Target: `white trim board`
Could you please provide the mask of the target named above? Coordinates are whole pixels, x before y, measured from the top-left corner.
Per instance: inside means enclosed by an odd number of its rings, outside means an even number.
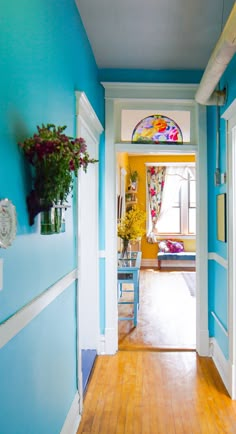
[[[196,155],[197,199],[197,204],[199,211],[197,218],[196,261],[197,289],[197,309],[196,313],[197,333],[196,347],[200,356],[209,355],[208,310],[208,267],[207,244],[207,192],[205,187],[207,183],[207,148],[206,125],[206,108],[197,104],[194,99],[195,93],[195,85],[188,85],[132,83],[102,83],[105,89],[106,132],[105,131],[106,148],[105,163],[106,167],[105,176],[105,203],[110,205],[106,207],[106,230],[105,234],[106,240],[106,252],[110,252],[106,259],[105,291],[106,297],[105,311],[106,315],[105,327],[106,345],[106,350],[108,354],[116,353],[118,346],[117,289],[116,284],[117,267],[116,250],[117,250],[116,221],[116,153],[123,151],[132,154],[161,154],[167,152],[173,154],[187,153]],[[168,145],[168,150],[166,145],[153,146],[145,145],[123,144],[119,143],[119,135],[122,109],[132,109],[137,108],[148,109],[154,105],[161,108],[164,104],[165,109],[175,106],[180,110],[186,108],[191,111],[191,142],[197,145]]]
[[[194,104],[194,99],[198,84],[166,83],[153,83],[109,82],[100,82],[106,91],[105,95],[105,99],[117,99],[121,98],[125,101],[128,99],[133,99],[137,100],[141,99],[143,104],[143,100],[157,100],[162,103],[167,102],[171,99],[172,103],[175,102],[179,105],[180,101],[189,104],[189,105]]]
[[[79,277],[77,289],[77,304],[76,308],[77,324],[77,381],[80,399],[80,413],[82,413],[83,401],[82,369],[81,350],[85,348],[96,349],[97,353],[104,348],[104,343],[100,341],[100,315],[99,311],[100,305],[99,270],[100,261],[101,257],[104,258],[105,251],[99,251],[99,229],[98,225],[99,219],[99,208],[98,204],[99,184],[99,177],[98,164],[88,166],[88,174],[84,174],[83,171],[79,173],[77,185],[77,220],[76,237],[77,261],[79,273]],[[85,140],[87,145],[87,150],[90,156],[97,160],[99,155],[99,146],[100,138],[103,128],[92,106],[86,96],[85,92],[75,91],[76,105],[76,137],[82,136]],[[87,201],[88,191],[90,195],[91,203]],[[88,313],[90,310],[90,319],[88,327]],[[88,274],[88,266],[93,272]],[[93,301],[91,309],[91,299]],[[88,257],[88,250],[90,253]]]
[[[220,265],[227,269],[228,267],[228,261],[216,253],[214,252],[209,252],[208,255],[208,259],[211,260],[215,261],[216,262]]]
[[[230,372],[230,361],[226,359],[224,355],[215,338],[210,338],[210,343],[209,341],[210,347],[210,354],[218,371],[225,386],[230,395],[231,395],[231,383],[229,372]],[[232,399],[234,399],[232,396]]]
[[[80,401],[78,392],[76,392],[75,396],[62,428],[60,434],[76,434],[81,420],[80,409],[79,401]]]
[[[44,292],[29,303],[21,309],[10,318],[0,325],[0,349],[5,345],[25,327],[65,290],[76,280],[76,271],[75,269],[69,273],[49,288]]]
[[[101,133],[103,132],[103,128],[92,107],[84,92],[77,91],[75,92],[76,100],[76,114],[79,118],[80,121],[84,123],[89,134],[93,136],[93,140],[98,143],[99,143]]]

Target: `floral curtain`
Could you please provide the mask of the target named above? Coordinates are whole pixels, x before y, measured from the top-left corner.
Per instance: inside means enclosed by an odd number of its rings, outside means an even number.
[[[149,231],[148,237],[150,241],[153,237],[152,235],[161,212],[161,208],[162,202],[163,192],[165,181],[166,167],[157,166],[147,167],[147,182],[149,199],[149,203],[151,219],[152,226],[151,231]]]

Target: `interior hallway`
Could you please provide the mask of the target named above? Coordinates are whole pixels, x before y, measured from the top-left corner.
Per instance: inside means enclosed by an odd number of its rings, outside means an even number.
[[[97,433],[102,434],[223,434],[234,434],[236,430],[236,402],[230,399],[211,358],[201,358],[194,352],[179,352],[119,351],[115,356],[99,356],[96,361],[94,371],[85,397],[83,414],[79,429],[77,434]]]

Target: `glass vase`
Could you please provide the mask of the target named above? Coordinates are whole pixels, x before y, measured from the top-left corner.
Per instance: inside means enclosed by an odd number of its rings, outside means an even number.
[[[123,242],[121,254],[121,258],[128,258],[129,252],[129,250],[130,244],[128,239],[123,239]]]
[[[40,215],[41,221],[41,234],[44,235],[50,235],[55,233],[54,214],[55,209],[52,207],[47,210],[41,211]]]
[[[54,225],[55,233],[59,233],[61,232],[62,218],[62,208],[58,207],[55,207],[54,210]]]
[[[65,232],[65,209],[63,206],[59,205],[55,205],[45,210],[41,211],[40,216],[41,214],[41,234],[44,235],[59,234],[57,233]]]

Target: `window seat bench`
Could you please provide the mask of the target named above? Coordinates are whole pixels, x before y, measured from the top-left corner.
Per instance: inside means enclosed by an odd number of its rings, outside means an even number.
[[[196,252],[190,252],[184,251],[186,252],[173,253],[167,252],[169,253],[162,252],[158,252],[157,256],[158,264],[158,268],[161,269],[161,261],[166,261],[165,266],[170,267],[195,267]]]

